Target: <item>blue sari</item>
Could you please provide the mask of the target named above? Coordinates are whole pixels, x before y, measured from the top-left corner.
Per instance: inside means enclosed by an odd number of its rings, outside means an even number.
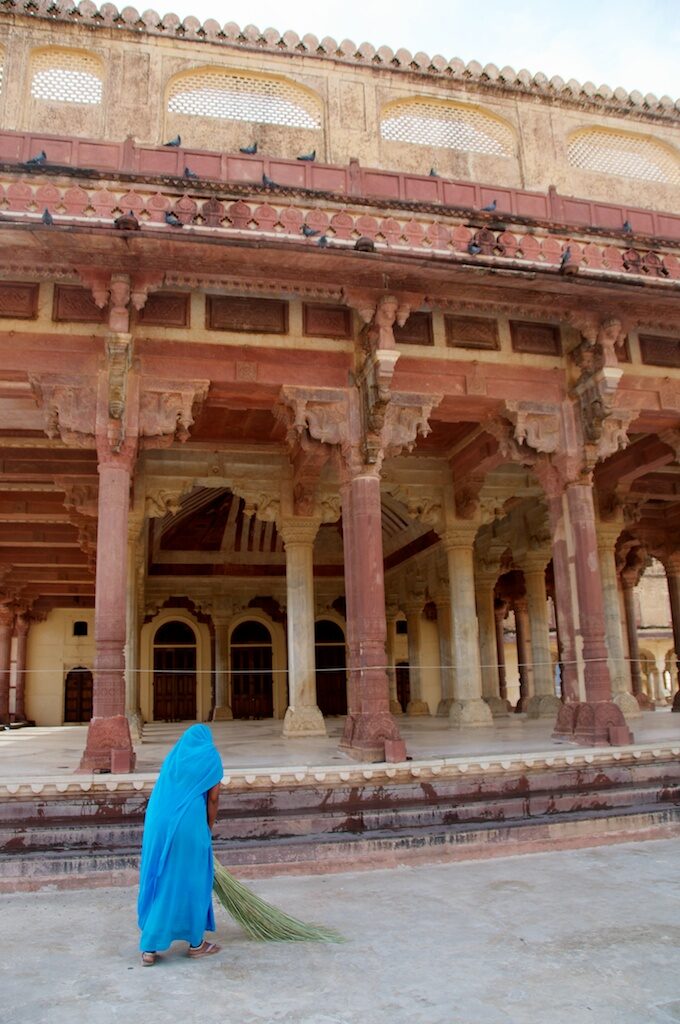
[[[185,732],[166,757],[148,803],[145,819],[140,870],[140,885],[138,899],[138,922],[141,930],[140,951],[164,950],[175,940],[185,940],[195,947],[201,943],[205,930],[215,930],[212,902],[213,864],[211,836],[207,821],[207,792],[223,778],[223,766],[209,729],[203,725],[193,725]]]

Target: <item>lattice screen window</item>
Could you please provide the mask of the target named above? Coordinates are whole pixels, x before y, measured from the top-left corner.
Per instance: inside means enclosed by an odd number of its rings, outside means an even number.
[[[387,140],[466,151],[501,157],[510,157],[515,149],[512,131],[500,121],[476,109],[450,104],[414,100],[391,104],[382,115],[380,127],[382,137]]]
[[[35,54],[32,61],[31,94],[34,99],[58,102],[94,105],[101,104],[103,87],[101,62],[96,58],[86,53],[52,50],[44,50]]]
[[[235,120],[318,130],[321,126],[321,108],[315,98],[291,83],[271,78],[251,76],[245,74],[201,71],[180,77],[171,87],[168,103],[168,112],[209,118]]]
[[[652,140],[629,134],[597,129],[588,129],[573,134],[568,144],[568,160],[572,165],[583,169],[641,180],[680,185],[680,160],[663,146]]]

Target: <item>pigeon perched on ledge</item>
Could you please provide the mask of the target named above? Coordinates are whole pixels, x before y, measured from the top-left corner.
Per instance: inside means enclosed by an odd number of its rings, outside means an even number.
[[[495,198],[491,203],[481,207],[481,212],[495,212],[497,207],[497,200]]]
[[[181,147],[181,137],[179,134],[174,138],[162,144],[166,147]]]
[[[262,185],[275,188],[279,187],[277,183],[268,177],[267,175],[263,173],[262,178]]]
[[[256,155],[258,148],[257,140],[254,143],[248,146],[242,147],[239,148],[239,152],[245,155]]]
[[[141,230],[139,222],[132,210],[131,210],[126,214],[122,214],[114,220],[114,227],[119,230],[137,231]]]
[[[298,155],[296,159],[299,161],[314,162],[316,158],[316,150],[312,150],[311,152],[303,155]]]
[[[48,208],[45,208],[42,215],[41,219],[42,223],[49,226],[53,224],[54,222],[53,218]]]
[[[164,216],[165,223],[173,227],[178,227],[182,228],[184,225],[182,221],[171,211],[165,211]]]
[[[310,227],[306,224],[302,224],[301,231],[305,237],[310,238],[320,234],[320,231],[314,229]]]
[[[47,160],[47,156],[45,150],[41,150],[41,152],[35,156],[27,160],[26,163],[27,166],[38,166],[45,163]]]

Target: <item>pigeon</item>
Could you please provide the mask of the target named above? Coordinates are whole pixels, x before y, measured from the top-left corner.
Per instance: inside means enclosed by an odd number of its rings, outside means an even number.
[[[132,210],[129,210],[127,214],[122,214],[114,220],[114,227],[119,230],[141,230],[139,222]]]
[[[48,208],[45,208],[41,218],[43,224],[48,225],[52,225],[54,222],[53,218]]]
[[[328,246],[328,239],[326,235],[322,235],[317,241],[317,245],[322,248],[324,248]]]
[[[174,138],[164,143],[164,147],[181,147],[181,137],[179,134]]]
[[[316,157],[316,150],[312,150],[311,152],[306,154],[298,155],[296,159],[299,161],[314,162]]]
[[[188,166],[185,166],[183,176],[186,178],[190,178],[195,179],[199,178],[199,175],[191,170]]]
[[[255,141],[252,145],[244,147],[239,147],[239,152],[246,155],[254,155],[257,153],[258,145]]]
[[[180,228],[184,226],[182,221],[171,211],[165,211],[164,217],[165,223],[171,226]]]
[[[467,244],[467,249],[468,253],[472,255],[478,255],[481,251],[481,247],[472,240]]]
[[[564,271],[570,263],[572,258],[572,252],[568,244],[563,251],[560,260],[560,271]]]
[[[632,233],[633,229],[631,223],[627,220],[625,220],[622,226],[622,230],[626,233]]]
[[[436,171],[434,167],[431,167],[429,172],[429,176],[432,177],[439,177],[439,175],[437,171]]]
[[[45,151],[41,150],[39,154],[27,160],[26,163],[27,166],[39,166],[47,161],[47,156]]]
[[[262,179],[262,184],[267,187],[278,187],[277,183],[271,179],[263,172]]]
[[[302,224],[301,231],[305,237],[310,238],[320,234],[320,230],[315,230],[311,228],[306,224]]]
[[[354,248],[356,251],[365,252],[375,252],[375,244],[373,240],[366,236],[361,236],[355,243]]]
[[[497,201],[495,198],[490,204],[486,205],[481,208],[482,212],[495,212],[497,205]]]

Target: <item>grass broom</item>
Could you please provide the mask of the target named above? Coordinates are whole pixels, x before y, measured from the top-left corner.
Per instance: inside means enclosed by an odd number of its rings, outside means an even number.
[[[252,939],[263,941],[315,941],[338,942],[344,941],[343,937],[334,930],[301,922],[266,902],[230,874],[224,866],[215,859],[213,889],[219,901],[224,908],[241,926]]]

